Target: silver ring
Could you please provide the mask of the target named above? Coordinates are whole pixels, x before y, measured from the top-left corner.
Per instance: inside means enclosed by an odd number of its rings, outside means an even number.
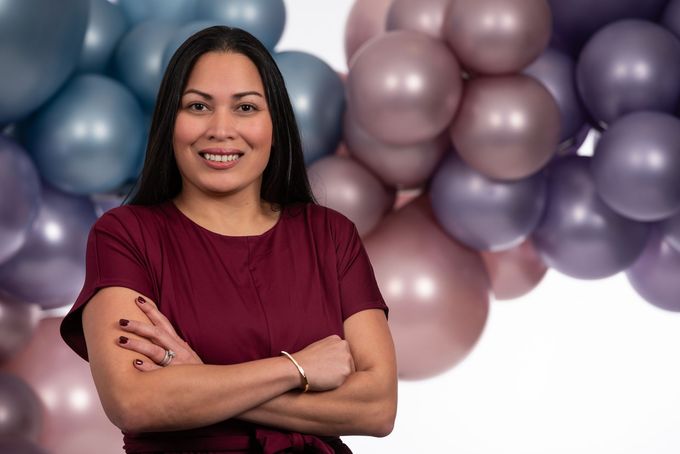
[[[176,355],[174,351],[167,349],[166,348],[164,357],[162,360],[159,364],[161,367],[165,367],[169,365],[172,360]]]

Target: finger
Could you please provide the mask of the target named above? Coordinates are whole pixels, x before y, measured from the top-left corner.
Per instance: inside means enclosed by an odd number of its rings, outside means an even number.
[[[141,360],[143,359],[135,359],[133,362],[134,367],[139,370],[145,372],[151,371],[154,370],[161,369],[162,367],[152,362],[146,361]]]
[[[176,332],[174,328],[167,318],[162,314],[154,304],[150,303],[140,295],[134,300],[140,308],[154,325],[159,326],[166,330],[170,334],[177,336]]]
[[[126,336],[120,336],[117,340],[117,344],[121,347],[141,354],[149,358],[152,362],[159,363],[162,361],[165,356],[165,349],[145,339],[137,339],[129,338]]]
[[[163,329],[150,324],[134,320],[120,319],[119,322],[120,328],[125,331],[136,334],[146,339],[163,348],[168,348],[176,351],[179,350],[180,343]]]

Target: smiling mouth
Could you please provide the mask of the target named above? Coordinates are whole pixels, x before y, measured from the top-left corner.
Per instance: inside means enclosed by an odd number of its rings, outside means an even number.
[[[202,158],[214,162],[230,162],[238,160],[243,155],[242,153],[236,154],[218,154],[202,153],[198,153]]]

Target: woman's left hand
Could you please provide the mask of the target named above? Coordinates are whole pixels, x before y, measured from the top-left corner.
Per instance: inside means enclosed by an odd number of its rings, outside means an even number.
[[[152,324],[131,320],[119,320],[120,329],[140,336],[143,339],[129,338],[123,335],[119,338],[117,344],[121,347],[141,354],[152,360],[151,362],[140,359],[133,361],[134,367],[141,371],[149,371],[162,368],[161,364],[166,355],[166,350],[173,351],[175,355],[167,366],[186,364],[203,364],[202,360],[176,332],[169,320],[159,311],[153,303],[147,301],[141,296],[135,300],[138,306],[146,315]]]

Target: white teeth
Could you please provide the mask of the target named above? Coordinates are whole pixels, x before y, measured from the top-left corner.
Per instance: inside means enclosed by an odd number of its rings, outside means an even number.
[[[237,160],[241,157],[237,154],[225,155],[203,154],[202,156],[206,159],[211,161],[220,162],[229,162]]]

